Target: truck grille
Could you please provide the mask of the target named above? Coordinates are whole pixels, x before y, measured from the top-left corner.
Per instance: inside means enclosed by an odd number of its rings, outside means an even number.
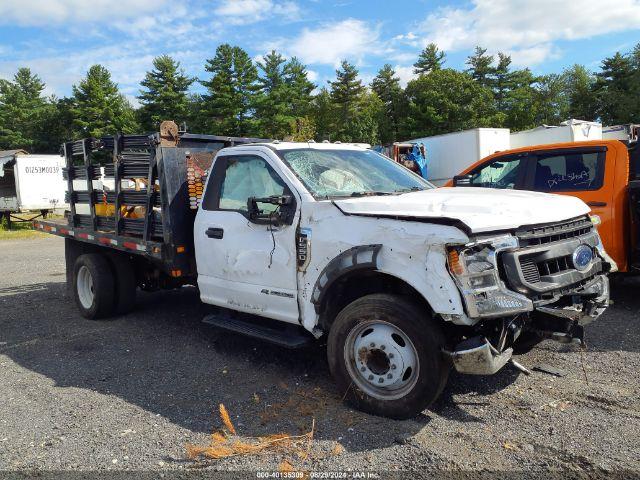
[[[524,279],[529,283],[533,284],[541,282],[541,276],[547,276],[552,275],[570,270],[574,268],[572,264],[571,256],[567,255],[547,260],[537,262],[532,259],[520,259],[520,265]]]
[[[602,261],[597,252],[599,237],[588,217],[584,216],[563,223],[524,228],[516,233],[520,241],[520,248],[502,253],[501,257],[507,284],[516,291],[525,292],[533,296],[558,291],[591,278],[603,270]],[[587,245],[593,249],[595,257],[589,268],[584,271],[577,270],[573,263],[572,257],[579,245]]]
[[[588,217],[579,217],[566,222],[559,223],[536,227],[527,227],[516,232],[521,247],[534,246],[542,245],[573,238],[587,234],[593,230],[593,225]]]
[[[520,263],[524,279],[529,283],[534,284],[540,282],[540,275],[538,267],[536,263],[532,259],[527,260],[521,259]]]

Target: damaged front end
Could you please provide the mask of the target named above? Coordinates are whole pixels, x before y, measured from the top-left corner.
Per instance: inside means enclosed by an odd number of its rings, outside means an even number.
[[[609,283],[605,274],[616,267],[604,251],[598,235],[587,216],[559,224],[523,229],[515,234],[478,240],[461,247],[450,247],[448,260],[449,268],[460,290],[468,316],[479,320],[475,325],[458,337],[458,343],[448,353],[456,370],[462,373],[485,375],[495,373],[511,360],[514,350],[525,351],[546,338],[566,343],[584,344],[584,325],[599,317],[609,304]]]

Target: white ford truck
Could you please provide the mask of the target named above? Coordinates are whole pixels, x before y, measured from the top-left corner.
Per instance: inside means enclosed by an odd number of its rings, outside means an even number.
[[[452,366],[461,373],[490,375],[502,368],[517,350],[526,350],[545,338],[566,342],[582,341],[584,324],[600,316],[609,300],[607,272],[616,267],[604,251],[586,205],[577,198],[530,192],[483,189],[436,189],[411,171],[372,151],[350,144],[261,142],[257,140],[179,133],[164,126],[159,134],[88,139],[64,144],[71,211],[65,221],[36,221],[36,228],[66,237],[67,281],[81,314],[91,319],[123,314],[134,307],[136,291],[197,285],[203,302],[223,308],[204,319],[210,324],[286,346],[303,348],[311,339],[326,339],[329,367],[346,399],[366,412],[396,418],[410,418],[428,407],[441,394]],[[114,179],[112,191],[96,187],[99,175]],[[102,174],[93,159],[101,159]],[[75,209],[84,203],[84,214]],[[85,188],[77,191],[78,179]]]

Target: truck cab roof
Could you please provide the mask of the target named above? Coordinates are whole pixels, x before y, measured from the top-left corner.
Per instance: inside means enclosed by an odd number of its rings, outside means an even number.
[[[306,142],[291,142],[279,141],[275,141],[244,144],[225,148],[225,151],[240,149],[244,149],[254,147],[261,146],[269,148],[275,151],[279,151],[299,149],[333,150],[366,150],[371,147],[369,144],[359,143],[335,143],[310,141]]]

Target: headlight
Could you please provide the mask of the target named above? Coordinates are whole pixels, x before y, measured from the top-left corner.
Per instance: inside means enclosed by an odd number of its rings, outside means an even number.
[[[498,253],[503,250],[519,247],[517,238],[510,235],[503,236],[483,239],[461,246],[452,246],[448,248],[448,262],[449,268],[462,294],[470,317],[494,317],[533,310],[533,304],[527,297],[512,291],[508,290],[500,278],[498,268]]]

